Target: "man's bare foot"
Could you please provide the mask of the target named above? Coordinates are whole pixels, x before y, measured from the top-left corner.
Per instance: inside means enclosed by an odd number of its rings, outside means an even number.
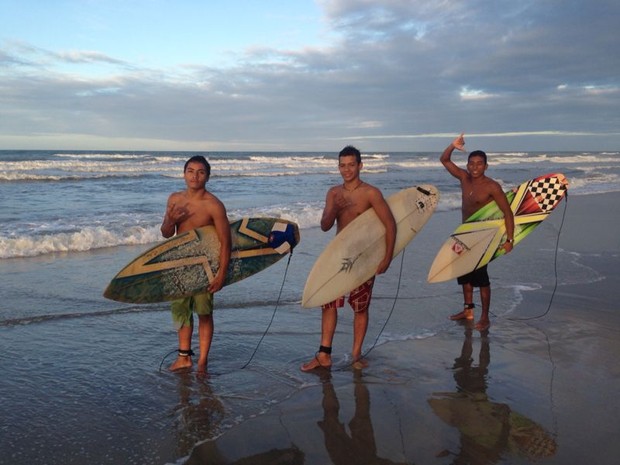
[[[449,317],[450,320],[473,320],[474,318],[474,314],[472,309],[467,309],[467,308],[462,311],[458,313],[454,314]]]
[[[207,362],[205,361],[201,361],[199,360],[197,364],[197,373],[201,374],[205,374],[207,371]]]
[[[322,352],[318,352],[313,359],[306,363],[301,365],[300,370],[303,372],[307,372],[312,371],[316,369],[330,369],[332,364],[330,356]]]
[[[490,321],[488,320],[484,320],[480,319],[475,325],[475,329],[479,331],[483,331],[487,330],[490,326]]]
[[[178,356],[176,360],[169,368],[170,371],[176,371],[181,370],[188,369],[192,367],[192,361],[191,357],[187,356]]]
[[[352,368],[356,370],[361,370],[368,367],[369,366],[369,362],[365,359],[363,358],[359,358],[361,359],[358,359],[352,363]]]

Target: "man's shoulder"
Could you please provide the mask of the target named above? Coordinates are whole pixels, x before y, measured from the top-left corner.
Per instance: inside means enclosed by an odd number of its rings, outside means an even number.
[[[487,176],[485,176],[485,184],[488,188],[492,190],[497,190],[498,188],[501,192],[502,188],[500,184],[499,183],[499,182],[492,178]]]
[[[383,196],[382,191],[377,187],[371,184],[364,182],[360,187],[360,191],[365,195],[369,197],[379,196]]]
[[[214,194],[210,192],[205,190],[205,191],[202,195],[202,200],[211,201],[218,203],[222,203],[220,199]]]

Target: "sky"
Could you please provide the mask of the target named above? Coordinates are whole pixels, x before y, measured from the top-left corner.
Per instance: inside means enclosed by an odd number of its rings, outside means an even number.
[[[620,2],[613,0],[173,0],[0,0],[0,149],[147,150],[186,151],[338,151],[345,145],[355,145],[363,151],[442,151],[456,135],[464,132],[467,150],[516,151],[620,151]]]

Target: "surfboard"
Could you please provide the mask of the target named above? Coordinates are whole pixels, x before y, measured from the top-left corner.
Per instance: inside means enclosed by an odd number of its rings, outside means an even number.
[[[302,297],[302,306],[307,308],[319,306],[332,301],[347,293],[372,277],[385,254],[385,228],[372,207],[359,216],[338,233],[328,244],[317,259],[307,278]],[[439,199],[439,191],[433,185],[421,185],[402,190],[386,199],[397,224],[397,229],[394,256],[401,252],[422,228],[434,212]]]
[[[177,235],[153,247],[137,257],[121,270],[111,281],[104,292],[106,298],[117,301],[131,303],[152,303],[178,299],[204,292],[208,283],[213,279],[219,268],[219,256],[220,246],[214,226],[207,226]],[[231,223],[231,257],[224,286],[232,284],[255,274],[274,264],[293,250],[300,240],[299,228],[295,223],[277,218],[243,218]]]
[[[428,282],[434,283],[456,278],[482,267],[505,253],[502,246],[506,239],[506,233],[503,214],[495,202],[491,202],[478,210],[456,229],[439,250],[428,273]],[[562,173],[543,175],[523,183],[516,188],[505,193],[514,215],[515,228],[513,246],[517,245],[547,218],[565,196],[568,188],[568,181]]]

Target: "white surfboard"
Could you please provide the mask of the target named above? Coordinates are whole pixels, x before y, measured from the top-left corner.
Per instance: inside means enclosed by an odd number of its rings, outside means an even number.
[[[372,277],[385,254],[385,228],[372,207],[355,219],[334,237],[317,259],[307,278],[302,298],[302,306],[307,308],[320,306],[330,302],[347,293]],[[439,199],[439,193],[434,185],[421,185],[402,190],[386,199],[397,224],[397,229],[394,256],[401,252],[422,228],[434,212]]]

